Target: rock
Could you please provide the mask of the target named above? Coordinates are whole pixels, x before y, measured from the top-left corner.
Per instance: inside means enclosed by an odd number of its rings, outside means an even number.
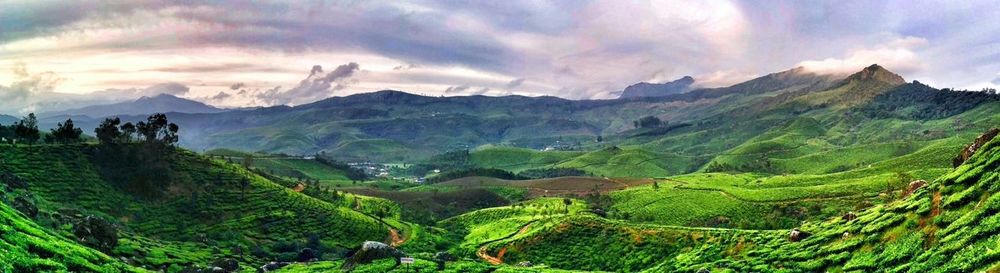
[[[980,148],[986,143],[993,139],[1000,133],[1000,129],[996,128],[992,128],[980,136],[976,138],[973,142],[964,148],[953,160],[953,167],[958,167],[966,161]]]
[[[533,265],[534,264],[529,261],[522,261],[517,264],[518,267],[532,267]]]
[[[239,263],[237,260],[229,258],[225,258],[214,261],[211,266],[222,269],[223,271],[227,273],[231,272],[235,272],[239,270]]]
[[[807,232],[801,231],[797,228],[796,228],[791,231],[789,236],[789,240],[793,242],[797,242],[807,238],[812,235],[811,234]]]
[[[851,221],[857,219],[857,215],[853,212],[848,212],[844,214],[842,218],[846,221]]]
[[[603,210],[599,208],[594,208],[596,209],[589,210],[594,214],[603,218],[607,218],[607,213]]]
[[[696,272],[699,273],[710,273],[710,270],[706,268],[701,268]]]
[[[370,241],[366,241],[357,249],[348,254],[349,255],[342,267],[345,270],[350,271],[356,264],[367,264],[379,259],[390,258],[395,258],[396,266],[400,266],[400,258],[406,256],[405,253],[385,243]]]
[[[18,196],[14,198],[11,204],[13,208],[30,218],[35,218],[38,214],[39,210],[35,204],[26,198],[22,196]]]
[[[921,180],[917,180],[910,182],[908,187],[906,191],[904,192],[902,196],[905,197],[910,195],[917,190],[928,185],[927,181]]]
[[[309,248],[304,248],[302,249],[301,249],[298,255],[297,260],[299,262],[310,262],[315,260],[319,258],[318,252],[316,250]]]
[[[457,259],[451,253],[444,251],[440,251],[442,252],[437,252],[433,257],[434,260],[439,261],[445,261],[447,262],[454,261]]]
[[[100,217],[92,216],[86,216],[74,225],[74,234],[78,239],[83,244],[105,252],[109,252],[116,247],[118,243],[117,228],[109,222]]]
[[[259,273],[269,272],[278,270],[279,269],[289,265],[291,263],[283,262],[271,262],[261,266],[257,271]]]
[[[28,183],[15,174],[8,172],[2,172],[0,175],[0,182],[2,182],[10,188],[15,189],[24,189],[28,187]]]

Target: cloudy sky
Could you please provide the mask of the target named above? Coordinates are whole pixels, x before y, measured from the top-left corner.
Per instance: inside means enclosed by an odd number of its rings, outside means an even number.
[[[390,89],[429,95],[552,95],[567,98],[611,98],[626,86],[640,81],[663,82],[691,74],[700,86],[723,86],[801,65],[819,72],[842,73],[878,63],[904,76],[937,86],[975,89],[1000,86],[1000,10],[993,1],[648,1],[348,1],[286,2],[212,1],[212,5],[165,1],[0,1],[0,112],[28,112],[162,93],[167,93],[226,107],[300,104],[331,96]]]

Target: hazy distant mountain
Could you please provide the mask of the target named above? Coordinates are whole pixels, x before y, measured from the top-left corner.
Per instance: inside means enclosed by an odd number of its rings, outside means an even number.
[[[642,82],[628,86],[623,92],[619,98],[649,97],[656,97],[674,94],[680,94],[691,90],[691,86],[695,80],[689,76],[685,76],[677,80],[665,83],[652,83]]]
[[[0,114],[0,125],[9,125],[14,123],[20,120],[20,118],[13,116]]]
[[[171,112],[180,113],[215,113],[225,111],[223,110],[203,103],[166,94],[162,94],[152,97],[142,97],[133,101],[129,101],[103,105],[95,105],[74,109],[52,112],[47,112],[39,115],[47,117],[67,115],[72,116],[87,116],[95,118],[118,115],[142,115],[156,113],[167,113]]]

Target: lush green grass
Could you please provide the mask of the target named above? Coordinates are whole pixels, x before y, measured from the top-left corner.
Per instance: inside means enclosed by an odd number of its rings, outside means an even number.
[[[552,228],[538,231],[529,236],[495,245],[506,249],[506,257],[512,260],[528,260],[560,268],[658,272],[695,272],[702,269],[720,272],[991,272],[998,269],[1000,253],[994,250],[1000,239],[996,234],[1000,229],[1000,198],[995,194],[1000,184],[1000,138],[990,142],[965,164],[949,172],[904,199],[894,195],[889,201],[858,212],[856,220],[835,217],[804,223],[799,229],[810,234],[799,242],[789,240],[787,230],[770,232],[720,229],[699,229],[636,224],[587,216],[574,217]],[[748,177],[730,176],[718,180],[739,183]],[[608,249],[615,249],[615,255],[592,255]]]
[[[346,177],[344,171],[330,167],[315,160],[296,158],[254,158],[253,167],[266,170],[282,176],[297,178],[315,179],[325,183],[344,183],[346,180],[348,184],[350,179]]]
[[[98,251],[83,246],[60,235],[47,230],[5,204],[0,203],[0,262],[0,272],[147,272],[140,268],[136,268],[123,263]]]
[[[470,256],[483,244],[501,239],[511,234],[517,233],[521,228],[530,223],[529,230],[538,229],[548,225],[557,224],[558,220],[568,215],[578,214],[587,210],[586,202],[571,199],[571,203],[568,207],[562,198],[540,198],[503,207],[499,207],[477,210],[444,220],[439,225],[452,232],[462,236],[460,243],[453,251],[466,256]]]
[[[204,264],[222,257],[240,257],[235,252],[238,248],[248,255],[241,256],[247,263],[260,263],[273,260],[293,259],[297,253],[288,252],[280,245],[300,245],[291,251],[296,252],[313,238],[332,255],[337,255],[335,250],[351,248],[366,240],[387,241],[388,229],[371,216],[361,213],[377,203],[366,198],[342,194],[339,201],[326,201],[298,193],[222,160],[211,160],[182,150],[171,154],[169,170],[162,183],[170,183],[164,198],[146,199],[132,196],[102,178],[99,166],[89,154],[93,145],[0,147],[0,159],[4,162],[3,169],[16,174],[29,183],[29,191],[34,195],[41,210],[47,214],[68,210],[117,220],[123,227],[122,233],[123,243],[112,252],[116,255],[127,257],[144,266],[155,267],[194,263]],[[54,226],[63,232],[71,226]],[[390,215],[398,215],[397,207]],[[247,182],[245,189],[240,184]]]
[[[517,173],[524,170],[533,169],[546,168],[581,154],[583,152],[567,151],[540,151],[524,148],[493,146],[483,146],[470,152],[471,162],[477,166],[485,168],[491,168],[502,169]]]
[[[416,258],[414,264],[410,265],[405,265],[393,268],[395,264],[391,259],[379,260],[371,264],[358,266],[351,272],[364,273],[391,273],[428,272],[460,273],[477,272],[515,273],[560,273],[591,272],[593,271],[583,271],[552,269],[545,266],[521,267],[508,265],[492,266],[480,262],[468,261],[447,262],[443,271],[437,271],[437,264],[429,257],[424,258]],[[323,272],[344,272],[341,270],[342,262],[317,262],[319,263],[299,264],[294,264],[275,272],[282,273],[300,273]]]

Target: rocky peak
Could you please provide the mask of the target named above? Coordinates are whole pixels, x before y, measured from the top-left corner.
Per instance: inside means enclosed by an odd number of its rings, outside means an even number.
[[[874,63],[873,65],[869,66],[858,72],[851,75],[846,79],[849,81],[875,81],[887,83],[893,85],[901,85],[906,83],[902,77]]]

